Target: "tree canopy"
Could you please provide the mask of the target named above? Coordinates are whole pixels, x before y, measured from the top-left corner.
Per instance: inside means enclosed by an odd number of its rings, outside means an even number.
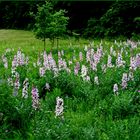
[[[44,43],[45,46],[45,39],[48,38],[53,42],[51,43],[54,43],[54,39],[60,37],[64,36],[63,35],[66,31],[66,27],[68,23],[68,17],[65,16],[65,10],[60,9],[59,11],[54,11],[53,6],[54,5],[50,2],[46,1],[46,3],[41,6],[38,7],[38,11],[36,15],[35,16],[35,34],[37,38],[42,39],[43,39]]]
[[[110,37],[123,35],[124,36],[131,37],[133,33],[134,34],[139,34],[140,26],[139,18],[140,16],[140,1],[139,1],[133,0],[135,1],[56,1],[55,7],[54,5],[53,7],[53,11],[58,11],[61,9],[66,9],[67,13],[64,14],[69,17],[68,30],[73,31],[79,34],[79,33],[85,37],[97,37],[112,36]],[[35,24],[35,19],[28,14],[31,12],[37,13],[38,10],[37,5],[41,5],[45,4],[45,0],[43,1],[11,1],[5,2],[7,1],[1,1],[0,4],[0,28],[7,28],[28,29],[33,29]],[[52,25],[55,26],[57,25]]]

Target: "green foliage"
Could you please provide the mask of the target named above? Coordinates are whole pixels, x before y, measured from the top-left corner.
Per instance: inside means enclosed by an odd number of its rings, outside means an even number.
[[[93,18],[92,18],[88,20],[87,27],[85,30],[84,35],[88,37],[92,37],[91,38],[96,36],[100,33],[98,32],[102,32],[100,27],[98,26],[99,22],[97,19]]]
[[[0,55],[5,54],[8,60],[9,65],[8,69],[4,68],[2,59],[0,59],[0,135],[0,139],[44,139],[51,140],[53,139],[58,140],[62,139],[67,140],[91,140],[95,139],[100,140],[106,140],[110,139],[121,140],[127,140],[129,139],[136,140],[140,139],[140,99],[140,85],[139,87],[140,79],[140,72],[138,67],[134,72],[134,81],[129,81],[127,89],[121,89],[121,82],[122,74],[129,71],[130,59],[130,45],[117,40],[117,44],[110,41],[104,40],[102,42],[104,56],[101,59],[101,61],[97,67],[98,71],[92,71],[89,67],[89,64],[86,60],[86,52],[83,47],[79,47],[85,45],[82,42],[78,47],[74,45],[70,47],[66,47],[66,43],[61,46],[65,54],[61,56],[64,61],[72,60],[73,64],[67,65],[71,72],[69,73],[64,69],[58,72],[58,75],[54,75],[53,71],[47,70],[42,78],[39,74],[39,68],[43,66],[43,53],[40,51],[41,66],[33,67],[33,64],[37,62],[38,51],[40,48],[33,49],[29,44],[27,46],[29,47],[26,51],[26,45],[22,48],[29,56],[29,63],[25,66],[18,66],[17,71],[20,75],[20,83],[21,85],[18,96],[13,96],[13,88],[7,84],[7,79],[11,74],[11,61],[17,50],[5,53],[4,50],[7,46],[13,48],[14,45],[17,45],[17,42],[14,42],[10,39],[12,46],[10,46],[8,41],[5,41],[5,43],[0,50]],[[124,50],[122,53],[123,59],[127,61],[125,67],[119,67],[107,68],[105,74],[101,69],[101,64],[107,64],[107,57],[109,53],[110,46],[112,46],[116,52],[120,52],[122,46]],[[31,93],[32,85],[36,85],[39,90],[39,94],[41,94],[42,89],[46,82],[50,84],[50,90],[46,90],[45,94],[46,96],[44,101],[41,97],[39,100],[40,105],[38,110],[33,110],[32,105]],[[77,60],[82,65],[86,65],[89,69],[88,74],[90,77],[90,81],[84,81],[80,74],[76,75],[74,74],[73,69]],[[56,97],[60,96],[64,101],[64,117],[56,117],[55,114]],[[26,99],[22,98],[21,91],[23,87],[22,83],[26,76],[29,80],[29,97]],[[116,82],[119,87],[119,91],[118,95],[113,93],[113,86]],[[53,59],[58,60],[57,50],[52,50]],[[95,40],[93,47],[96,53],[97,48],[101,43]],[[99,85],[94,84],[94,78],[96,74],[99,78]],[[79,61],[79,51],[83,52],[83,60]],[[139,46],[133,50],[134,56],[139,52]],[[116,56],[112,56],[112,64],[115,65]],[[92,47],[92,43],[88,46]],[[75,59],[72,59],[74,54]],[[25,33],[29,35],[29,32]],[[19,35],[18,37],[15,39],[19,39]],[[126,55],[126,51],[129,53]]]
[[[11,89],[7,84],[5,81],[4,83],[0,83],[0,97],[1,95],[0,102],[1,102],[0,109],[1,119],[0,117],[1,130],[0,128],[1,138],[13,138],[17,135],[16,134],[19,136],[20,135],[22,136],[20,137],[27,138],[28,134],[28,131],[30,126],[30,122],[33,116],[32,115],[31,98],[29,98],[26,100],[22,99],[20,95],[17,96],[19,97],[14,97]]]
[[[33,9],[35,13],[36,9],[36,3],[32,1],[25,1],[27,2],[19,1],[2,1],[4,0],[0,1],[0,11],[1,15],[0,20],[1,21],[0,24],[0,28],[13,29],[32,29],[31,27],[33,20],[33,18],[29,15],[29,11],[33,11]],[[30,28],[28,28],[29,26],[30,23]]]
[[[47,2],[46,0],[46,4],[43,5],[38,7],[38,11],[35,17],[36,22],[35,27],[35,34],[37,38],[42,39],[45,41],[46,38],[48,38],[52,41],[54,41],[54,39],[59,37],[63,36],[63,35],[66,31],[66,26],[68,23],[68,17],[65,17],[65,10],[54,11],[53,6],[54,5],[50,2]]]
[[[110,8],[109,8],[105,14],[104,14],[98,19],[93,18],[89,19],[88,24],[87,22],[87,27],[85,30],[85,36],[90,37],[110,37],[108,36],[113,37],[122,35],[127,37],[131,37],[132,35],[132,33],[139,34],[140,27],[139,24],[139,15],[140,14],[134,12],[137,12],[138,11],[140,7],[140,3],[138,2],[133,2],[135,1],[130,2],[116,1],[118,2],[114,2]],[[133,12],[136,13],[134,15]],[[130,11],[134,11],[132,12]]]

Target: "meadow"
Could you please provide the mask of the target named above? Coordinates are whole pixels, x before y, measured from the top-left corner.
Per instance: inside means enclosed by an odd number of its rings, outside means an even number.
[[[42,41],[35,38],[32,32],[19,30],[0,30],[0,112],[0,139],[27,139],[36,140],[40,139],[47,140],[130,140],[140,140],[140,42],[131,40],[105,40],[86,40],[82,39],[76,40],[73,38],[61,39],[58,47],[51,48],[49,40],[46,41],[46,49],[44,50]]]

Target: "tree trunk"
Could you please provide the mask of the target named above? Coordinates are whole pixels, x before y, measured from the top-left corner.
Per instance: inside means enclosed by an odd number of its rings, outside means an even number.
[[[44,51],[45,49],[45,37],[43,41],[44,41]]]
[[[51,45],[52,43],[51,47],[51,51],[52,53],[52,49],[54,46],[54,38],[51,39]]]
[[[58,51],[59,40],[57,37],[57,44],[56,42],[57,48]]]

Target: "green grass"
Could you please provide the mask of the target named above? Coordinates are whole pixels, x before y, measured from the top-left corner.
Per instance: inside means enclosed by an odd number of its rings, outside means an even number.
[[[8,30],[2,29],[4,30],[0,30],[0,44],[1,50],[5,49],[6,48],[14,48],[16,51],[18,48],[22,48],[25,52],[34,51],[32,50],[37,51],[41,51],[45,48],[44,47],[43,41],[36,39],[34,33],[29,31],[17,30]],[[80,47],[86,44],[88,44],[89,41],[82,39],[81,39],[78,41],[77,41],[73,38],[69,38],[71,39],[60,39],[59,43],[59,47],[60,46],[64,48],[67,48],[68,45],[69,47],[71,43],[72,47],[75,46],[79,46],[77,47],[81,46]],[[49,50],[50,50],[51,46],[50,40],[46,39],[46,49]],[[54,49],[56,49],[55,47]]]
[[[38,53],[43,51],[43,42],[35,38],[33,32],[18,30],[0,30],[0,56],[4,53],[6,48],[14,48],[14,51],[6,54],[9,64],[10,64],[19,47],[29,58],[29,66],[19,66],[17,70],[20,75],[20,83],[22,84],[24,79],[28,77],[30,82],[29,91],[30,91],[28,100],[21,98],[22,86],[17,97],[12,96],[13,88],[7,85],[5,81],[11,74],[11,68],[5,69],[0,58],[0,114],[2,111],[3,116],[0,115],[0,139],[27,139],[32,140],[36,139],[58,140],[140,140],[140,95],[137,91],[140,87],[139,83],[140,81],[140,73],[138,68],[134,73],[134,82],[130,83],[126,90],[120,90],[118,96],[114,95],[112,88],[114,83],[121,83],[122,72],[129,72],[129,67],[119,68],[108,68],[105,74],[102,72],[100,66],[98,72],[88,71],[91,78],[90,82],[83,81],[80,75],[76,76],[72,73],[68,74],[67,72],[63,71],[59,73],[58,77],[54,77],[52,73],[47,71],[46,73],[46,77],[39,77],[38,70],[39,72],[39,67],[34,68],[32,63],[37,61]],[[71,70],[79,58],[79,51],[82,51],[84,56],[84,61],[79,64],[89,66],[85,59],[85,53],[83,50],[85,45],[88,45],[89,41],[87,40],[81,39],[77,41],[73,38],[68,39],[60,39],[59,50],[64,50],[65,56],[63,56],[66,61],[71,60],[74,54],[76,59],[71,67]],[[32,109],[31,90],[33,84],[37,85],[41,92],[41,86],[47,81],[51,86],[51,90],[46,93],[46,101],[40,99],[40,108],[37,112]],[[56,118],[54,113],[57,95],[64,99],[64,118]],[[114,45],[116,50],[121,51],[114,44],[114,42],[107,40],[103,40],[104,51],[108,52],[102,59],[100,64],[107,62],[107,55],[112,45]],[[100,86],[95,85],[93,79],[95,75],[98,75]],[[46,48],[48,54],[51,48],[50,40],[46,40]],[[52,53],[54,58],[57,60],[57,48],[54,46]],[[95,40],[93,46],[96,50],[100,44],[100,40]],[[127,66],[129,66],[129,54],[127,56],[123,55],[126,60]],[[134,55],[139,52],[140,46],[134,51]]]

